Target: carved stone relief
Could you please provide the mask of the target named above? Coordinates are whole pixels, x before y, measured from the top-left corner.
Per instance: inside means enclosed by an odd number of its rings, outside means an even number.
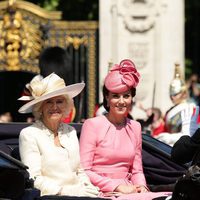
[[[131,32],[144,32],[149,30],[154,26],[155,22],[155,17],[159,14],[160,10],[160,7],[164,6],[165,4],[163,0],[161,4],[161,1],[159,0],[125,0],[123,5],[124,5],[125,10],[124,14],[122,14],[124,22],[126,29],[130,31]]]

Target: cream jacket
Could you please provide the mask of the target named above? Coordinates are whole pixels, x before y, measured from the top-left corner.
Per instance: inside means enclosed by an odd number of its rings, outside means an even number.
[[[81,187],[85,185],[84,183],[90,183],[89,179],[80,167],[79,144],[75,129],[67,124],[61,124],[59,129],[58,134],[62,147],[56,147],[54,144],[54,136],[52,132],[44,126],[41,121],[37,121],[32,125],[22,130],[19,137],[19,146],[21,159],[23,163],[29,167],[30,177],[34,179],[34,187],[35,187],[41,190],[41,195],[49,195],[58,194],[63,186],[66,195],[77,195],[81,191]]]

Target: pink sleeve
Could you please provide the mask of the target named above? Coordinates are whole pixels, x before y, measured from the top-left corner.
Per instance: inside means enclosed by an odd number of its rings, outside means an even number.
[[[135,158],[134,159],[132,167],[132,176],[131,180],[133,184],[143,185],[146,186],[146,180],[143,171],[142,154],[142,140],[141,125],[139,123],[135,123],[137,124],[134,124],[134,131],[133,136],[134,134],[134,140],[136,140]]]
[[[113,179],[102,176],[93,171],[92,172],[92,167],[94,164],[94,156],[96,149],[97,144],[98,146],[98,134],[102,128],[105,126],[102,126],[101,121],[96,122],[95,124],[92,120],[88,119],[83,123],[80,139],[80,150],[81,164],[84,169],[86,173],[89,177],[91,181],[95,186],[99,187],[101,191],[105,192],[114,191],[117,186],[121,184],[125,184],[124,180],[120,179]]]

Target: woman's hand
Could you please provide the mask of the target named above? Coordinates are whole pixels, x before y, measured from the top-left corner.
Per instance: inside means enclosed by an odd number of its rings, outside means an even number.
[[[122,185],[122,184],[118,186],[114,191],[115,192],[119,192],[125,194],[136,193],[137,191],[137,187],[134,185]]]
[[[148,188],[144,187],[146,186],[140,185],[136,185],[137,193],[144,193],[149,191]]]
[[[83,184],[82,183],[75,185],[71,185],[63,186],[59,192],[58,195],[63,195],[80,196],[97,197],[99,194],[99,188],[94,186],[95,185],[89,184]]]
[[[99,194],[99,188],[90,183],[84,183],[84,193],[83,191],[84,195],[84,196],[97,197]]]

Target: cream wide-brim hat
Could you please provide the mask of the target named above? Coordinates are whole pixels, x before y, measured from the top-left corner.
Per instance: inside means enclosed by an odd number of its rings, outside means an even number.
[[[29,91],[31,92],[32,96],[23,96],[17,100],[28,101],[30,101],[29,102],[22,106],[18,111],[20,113],[31,113],[32,111],[33,106],[42,101],[58,96],[65,95],[72,99],[73,98],[79,94],[83,89],[85,87],[85,83],[78,83],[66,86],[64,80],[54,73],[53,73],[43,79],[40,78],[40,81],[37,77],[35,81],[33,77],[33,79],[28,86]]]

